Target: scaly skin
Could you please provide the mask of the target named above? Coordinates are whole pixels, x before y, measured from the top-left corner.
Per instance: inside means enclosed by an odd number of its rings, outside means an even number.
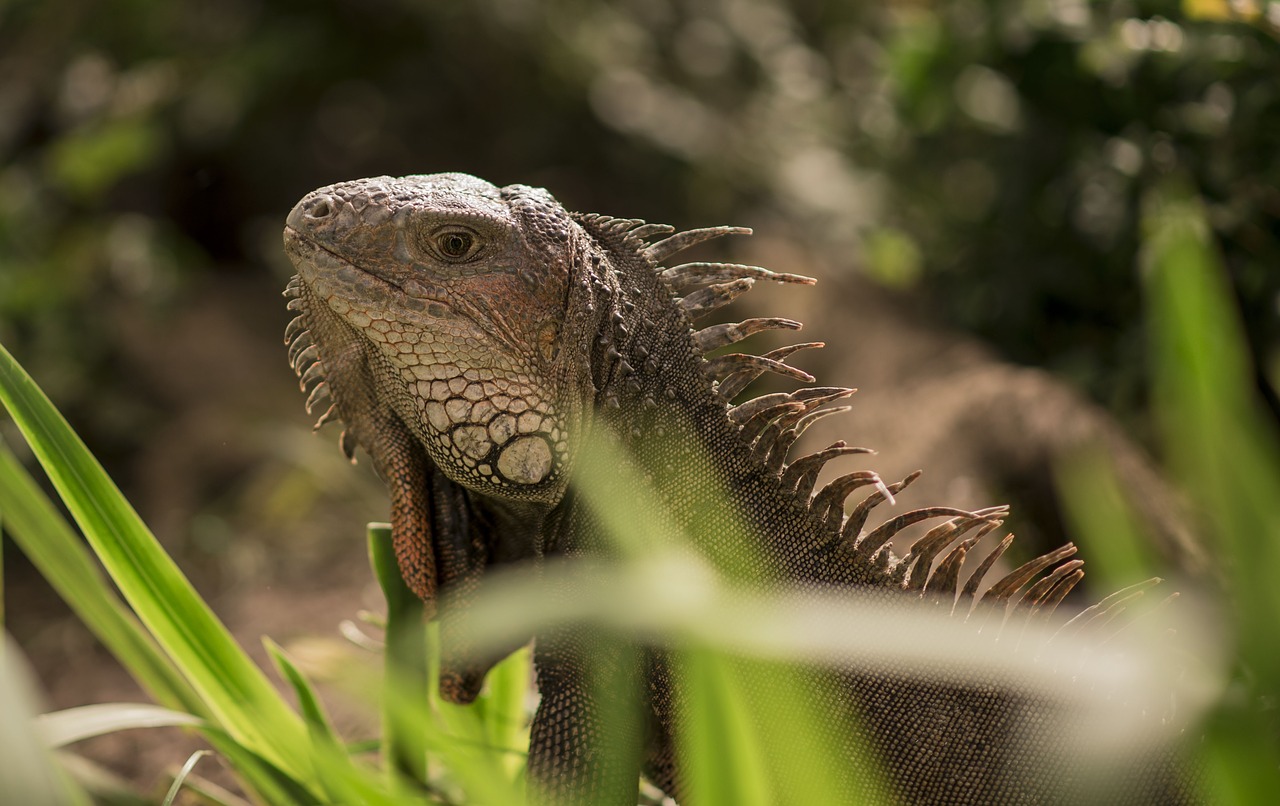
[[[467,175],[364,179],[323,188],[305,197],[289,215],[284,243],[300,273],[287,292],[300,317],[289,329],[295,370],[334,403],[324,417],[343,420],[345,449],[365,448],[391,491],[393,536],[406,582],[429,604],[445,588],[465,595],[491,565],[543,557],[609,554],[599,522],[575,491],[574,470],[587,439],[610,446],[646,485],[644,527],[655,536],[680,534],[736,582],[767,590],[820,590],[832,586],[882,592],[887,601],[972,599],[988,562],[959,590],[959,571],[978,536],[998,525],[1003,508],[971,513],[938,507],[900,516],[879,529],[863,529],[867,510],[897,490],[865,471],[848,474],[810,498],[822,462],[855,450],[842,445],[787,464],[785,452],[821,406],[852,390],[812,389],[729,407],[725,399],[766,369],[811,379],[779,362],[786,353],[704,359],[703,352],[763,329],[799,327],[786,320],[757,320],[693,332],[690,319],[743,292],[755,279],[806,280],[730,264],[689,264],[664,270],[660,264],[690,243],[736,230],[697,231],[647,243],[670,228],[565,211],[546,191],[520,186],[499,188]],[[1041,752],[1060,748],[1059,709],[1025,695],[865,673],[828,671],[811,675],[814,702],[823,703],[818,735],[852,755],[865,742],[888,774],[887,790],[852,766],[836,773],[853,796],[873,792],[913,802],[1034,802],[1052,799],[1078,784],[1070,769],[1040,767]],[[685,791],[673,737],[681,734],[684,710],[666,651],[604,642],[585,628],[567,628],[538,636],[535,658],[542,700],[532,726],[529,771],[538,792],[560,802],[633,803],[639,770],[676,798]],[[985,599],[1051,610],[1083,574],[1067,547],[1018,569],[995,584]],[[444,619],[442,694],[461,703],[474,697],[493,658],[472,658],[464,635]],[[949,517],[900,559],[885,545],[898,528],[928,517]],[[1125,795],[1142,800],[1164,783],[1167,761],[1147,758]],[[843,498],[859,486],[877,489],[845,519]],[[591,468],[618,497],[636,495],[604,469]],[[611,755],[600,750],[606,733],[635,752]],[[846,729],[851,711],[862,714],[857,742]],[[625,706],[635,692],[644,692],[639,717]],[[679,298],[679,286],[712,284]],[[1186,795],[1177,782],[1163,795]]]

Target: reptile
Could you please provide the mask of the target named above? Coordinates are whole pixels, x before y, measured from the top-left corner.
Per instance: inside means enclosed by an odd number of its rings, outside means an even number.
[[[722,349],[761,331],[799,329],[797,321],[768,317],[699,326],[693,324],[763,281],[810,284],[812,279],[741,264],[671,261],[689,247],[747,228],[711,227],[678,232],[668,225],[568,211],[543,188],[500,186],[457,173],[346,181],[308,193],[289,213],[283,241],[297,272],[284,291],[295,316],[284,337],[311,410],[323,407],[320,424],[342,421],[341,449],[352,459],[359,447],[389,488],[393,546],[405,581],[435,616],[441,595],[462,609],[492,568],[559,557],[608,557],[615,551],[577,481],[584,443],[602,440],[644,484],[645,528],[682,535],[733,583],[764,591],[858,591],[896,603],[944,603],[952,611],[1051,612],[1084,575],[1072,544],[1028,561],[994,581],[987,578],[1013,537],[1001,539],[964,578],[980,538],[999,526],[1008,509],[922,508],[868,527],[870,510],[900,494],[915,476],[887,485],[871,470],[846,473],[819,487],[816,480],[828,461],[865,450],[842,442],[791,460],[788,452],[805,428],[854,392],[844,387],[809,387],[732,402],[765,371],[810,383],[812,377],[784,361],[807,343],[755,355]],[[881,773],[873,778],[858,764],[837,773],[851,800],[864,796],[914,803],[1056,803],[1088,788],[1071,765],[1063,705],[984,679],[961,684],[865,670],[822,667],[805,679],[825,718],[814,731],[853,754],[867,748]],[[533,793],[552,802],[634,804],[641,773],[676,800],[688,795],[678,751],[687,711],[669,649],[601,642],[590,628],[570,625],[536,635],[534,657],[540,701],[531,726],[528,771]],[[1196,799],[1178,752],[1162,749],[1131,761],[1110,802],[1182,802]],[[442,620],[441,696],[461,704],[474,700],[495,657],[470,652],[467,634]],[[1085,611],[1104,622],[1147,586],[1144,582]],[[610,683],[632,688],[642,705],[634,718],[619,718]],[[930,519],[941,520],[900,555],[889,542],[903,529]],[[633,751],[612,754],[598,747],[605,732]],[[846,512],[845,499],[859,489],[867,496]]]

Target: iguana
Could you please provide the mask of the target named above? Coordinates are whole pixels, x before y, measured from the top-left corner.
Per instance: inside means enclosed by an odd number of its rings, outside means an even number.
[[[841,443],[788,462],[788,451],[802,431],[853,390],[821,386],[730,403],[765,371],[811,383],[813,378],[783,361],[807,343],[758,355],[719,351],[757,332],[801,327],[791,319],[761,318],[695,328],[691,322],[727,304],[760,280],[808,284],[807,278],[740,264],[696,262],[668,266],[669,259],[696,244],[749,229],[716,227],[677,232],[671,226],[566,211],[546,190],[517,185],[500,188],[465,174],[369,178],[320,188],[304,197],[288,215],[284,245],[298,272],[284,292],[297,315],[285,333],[310,409],[330,401],[318,424],[341,419],[343,451],[366,450],[390,491],[394,548],[406,583],[432,608],[442,590],[464,603],[490,567],[551,556],[595,556],[609,551],[594,513],[577,492],[574,470],[584,440],[603,440],[620,452],[654,504],[646,526],[679,530],[736,583],[767,590],[854,589],[881,593],[888,599],[942,601],[965,613],[1012,537],[1005,537],[961,585],[967,555],[1006,511],[999,507],[973,512],[937,507],[904,513],[875,528],[865,528],[869,510],[900,492],[913,477],[887,486],[869,470],[846,473],[814,492],[820,471],[828,460],[863,450]],[[842,716],[818,728],[830,742],[863,742],[888,777],[887,785],[870,780],[852,764],[844,780],[852,799],[871,794],[907,802],[1055,802],[1083,790],[1070,766],[1045,767],[1039,749],[1062,750],[1061,709],[981,680],[965,685],[830,668],[814,675],[812,695],[826,713],[857,713],[858,737],[844,737]],[[536,792],[557,802],[633,804],[640,772],[677,800],[684,794],[677,743],[684,711],[667,652],[651,646],[636,652],[601,650],[584,630],[568,628],[537,636],[534,658],[541,698],[531,729],[528,771]],[[1069,544],[1023,565],[986,587],[984,602],[1049,612],[1084,575]],[[1156,753],[1136,761],[1114,798],[1138,802],[1191,800],[1195,790],[1175,771],[1176,755]],[[468,702],[479,692],[487,664],[466,655],[467,635],[447,630],[440,692],[451,701]],[[605,725],[609,695],[588,677],[610,671],[642,689],[643,717],[634,724]],[[930,518],[945,518],[900,557],[888,545],[895,532]],[[627,734],[638,750],[622,759],[599,751],[594,740],[606,728]],[[844,499],[859,487],[872,492],[846,515]],[[1103,600],[1103,615],[1129,593]]]

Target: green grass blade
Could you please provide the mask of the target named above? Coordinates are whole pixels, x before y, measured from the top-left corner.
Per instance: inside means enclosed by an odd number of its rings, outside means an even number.
[[[111,588],[82,542],[5,444],[0,440],[0,510],[6,511],[9,533],[19,547],[91,631],[156,701],[164,705],[200,716],[209,715],[203,703],[177,669]]]
[[[255,802],[280,806],[317,806],[328,801],[317,794],[318,786],[306,787],[292,775],[283,771],[271,762],[218,728],[206,727],[202,732],[250,791]]]
[[[1275,569],[1280,567],[1280,446],[1270,420],[1261,412],[1247,360],[1248,350],[1201,203],[1187,189],[1171,184],[1152,193],[1144,206],[1144,274],[1155,375],[1154,396],[1168,454],[1184,485],[1205,512],[1214,547],[1227,555],[1221,565],[1232,573],[1229,590],[1236,611],[1240,664],[1237,675],[1241,696],[1228,699],[1209,721],[1207,749],[1213,801],[1225,803],[1280,802],[1280,773],[1274,763],[1280,752],[1272,722],[1263,712],[1262,704],[1280,696],[1280,647],[1275,640],[1275,623],[1280,617],[1280,588],[1274,582]]]
[[[490,743],[491,726],[484,719],[485,710],[506,729],[510,729],[510,713],[497,714],[496,706],[459,706],[439,700],[437,692],[438,668],[435,662],[438,630],[425,624],[422,603],[404,584],[393,552],[389,526],[371,523],[367,534],[371,562],[388,604],[385,667],[383,686],[384,742],[383,752],[388,768],[423,786],[428,786],[427,757],[439,759],[453,781],[477,803],[522,804],[524,794],[514,778],[523,769],[523,754],[510,752],[509,745]],[[500,671],[502,663],[495,670],[499,676],[520,674],[512,670]],[[493,697],[492,688],[480,696],[482,701]],[[523,728],[523,702],[518,722]]]
[[[1115,590],[1159,573],[1161,569],[1150,547],[1154,543],[1126,498],[1115,467],[1101,446],[1089,446],[1080,449],[1056,462],[1054,468],[1056,485],[1073,535],[1085,546],[1084,555],[1090,557],[1089,576],[1098,590]]]
[[[511,780],[519,780],[526,761],[529,736],[529,723],[528,704],[532,682],[532,654],[529,647],[524,647],[511,655],[491,670],[486,681],[486,689],[473,705],[479,715],[485,740],[488,745],[504,752],[503,765]]]
[[[332,802],[343,803],[384,804],[388,806],[405,802],[403,797],[393,799],[388,790],[377,781],[372,771],[359,768],[347,752],[326,713],[314,689],[279,645],[269,639],[264,639],[265,647],[281,675],[293,688],[311,739],[310,747],[317,777]]]
[[[422,603],[403,582],[392,546],[390,527],[385,524],[369,524],[367,535],[370,562],[387,604],[384,668],[384,690],[402,692],[397,699],[385,696],[382,703],[383,757],[385,767],[392,778],[401,776],[424,786],[427,781],[426,750],[420,726],[404,718],[406,708],[423,710],[427,708],[427,693],[433,685],[429,675],[427,659],[427,636]]]
[[[91,631],[154,699],[162,704],[208,719],[209,709],[109,585],[82,542],[6,446],[0,443],[0,506],[8,512],[10,535]],[[263,802],[284,804],[299,802],[304,792],[295,782],[283,781],[281,772],[248,755],[228,734],[206,728],[201,730],[220,754],[229,759],[244,758],[245,762],[232,764],[247,788],[260,793]]]
[[[695,647],[680,653],[679,669],[689,711],[682,725],[681,743],[686,749],[685,773],[691,790],[690,801],[731,804],[788,804],[839,803],[844,796],[841,782],[853,765],[862,771],[854,779],[867,782],[861,803],[880,803],[889,787],[865,750],[850,758],[852,724],[833,726],[831,732],[818,727],[830,721],[831,714],[819,714],[813,695],[823,686],[820,671],[723,653],[706,647]]]
[[[218,722],[232,737],[298,780],[313,785],[306,756],[306,732],[298,718],[202,600],[58,412],[7,351],[0,347],[0,401],[5,405],[104,566],[142,622],[180,668]]]
[[[680,667],[684,689],[689,692],[687,718],[683,724],[685,729],[678,740],[683,749],[690,801],[709,804],[740,804],[744,806],[767,806],[773,802],[767,774],[768,763],[743,703],[743,693],[739,688],[737,678],[726,665],[722,656],[705,650],[690,650],[682,655]]]
[[[315,691],[276,641],[264,637],[263,642],[268,653],[280,674],[293,689],[298,699],[303,718],[313,739],[340,748],[341,743]]]

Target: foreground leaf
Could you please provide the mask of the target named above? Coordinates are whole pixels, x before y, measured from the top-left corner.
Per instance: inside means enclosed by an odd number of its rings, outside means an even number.
[[[204,721],[193,715],[149,704],[125,703],[107,703],[81,706],[39,715],[34,721],[39,732],[48,747],[55,748],[96,736],[123,730],[162,727],[193,726],[202,725]]]
[[[315,787],[307,756],[308,737],[300,719],[287,705],[203,601],[59,413],[7,351],[0,347],[0,401],[8,410],[93,549],[142,622],[184,674],[217,723],[237,741],[307,787]]]

